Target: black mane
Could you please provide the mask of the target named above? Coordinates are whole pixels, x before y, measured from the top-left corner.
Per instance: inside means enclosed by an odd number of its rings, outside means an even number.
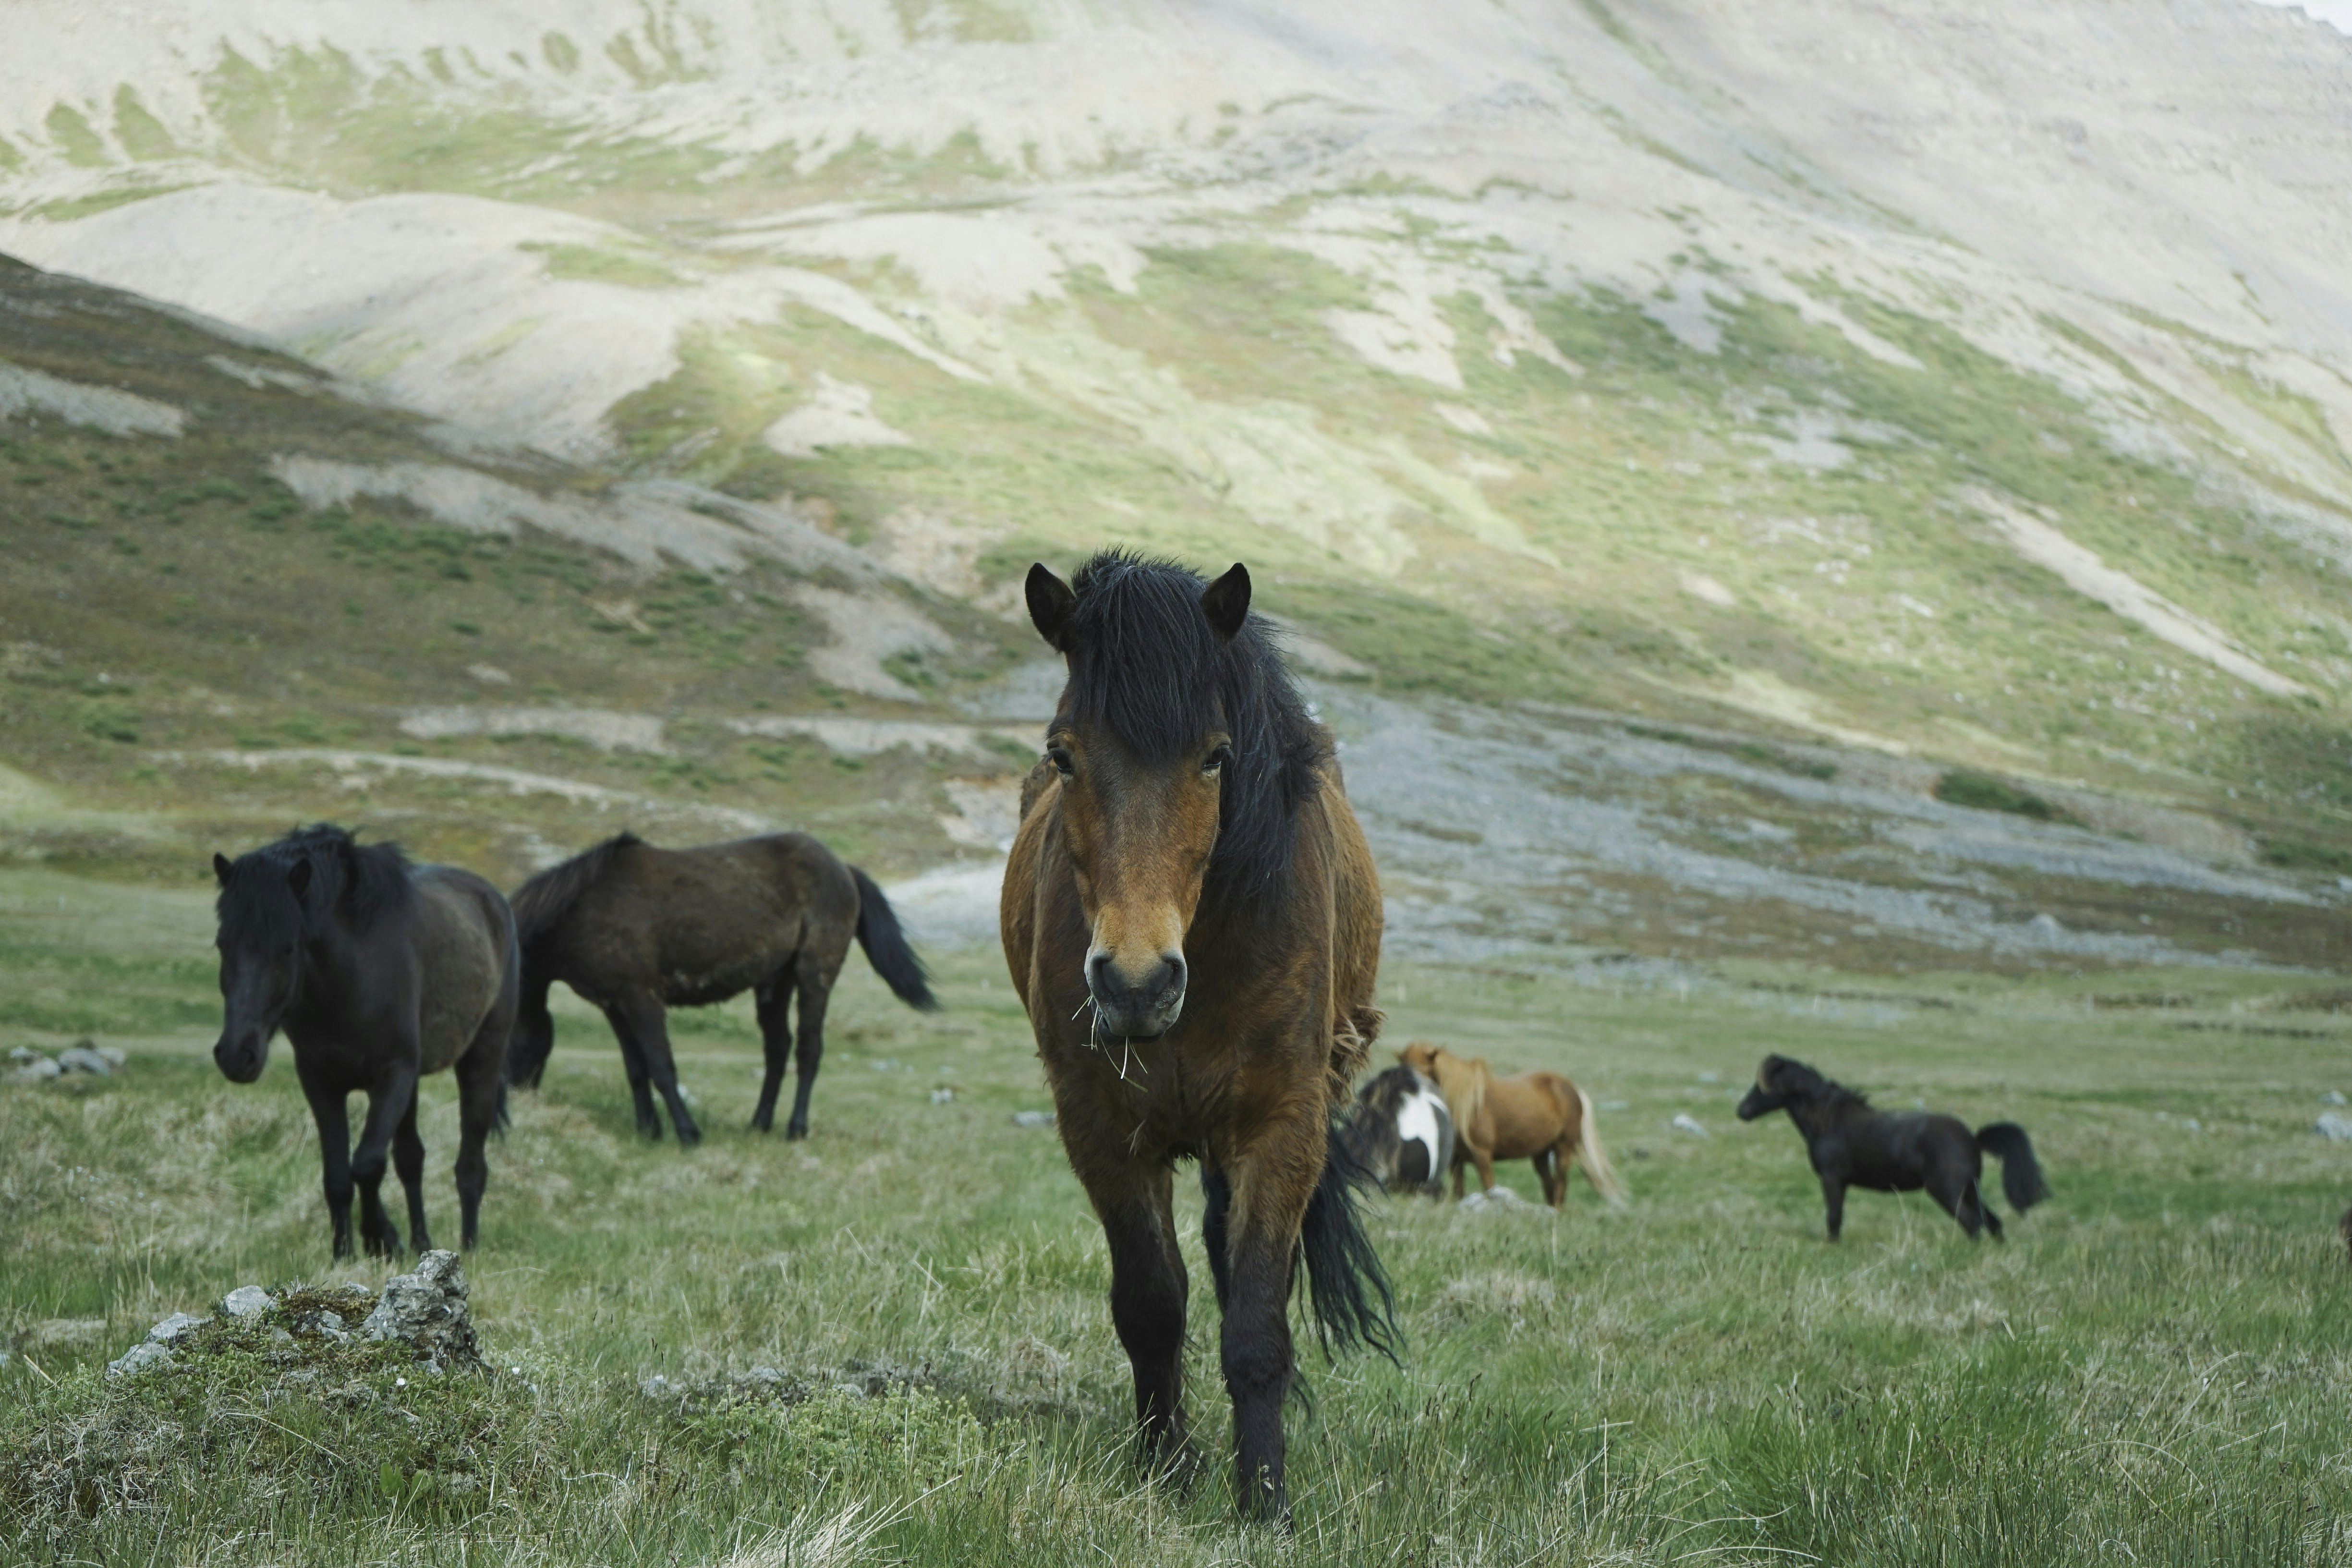
[[[516,918],[519,944],[527,949],[561,920],[578,898],[602,877],[614,854],[643,843],[634,834],[625,831],[556,866],[533,876],[516,891],[510,901]]]
[[[1828,1079],[1811,1068],[1794,1059],[1775,1056],[1771,1060],[1769,1075],[1779,1091],[1788,1096],[1827,1104],[1844,1102],[1868,1107],[1870,1102],[1865,1095]]]
[[[1358,1093],[1357,1101],[1360,1107],[1392,1121],[1397,1115],[1403,1100],[1420,1088],[1421,1077],[1410,1067],[1400,1065],[1386,1069],[1367,1081]]]
[[[222,940],[253,947],[272,948],[287,945],[315,930],[324,915],[338,914],[354,935],[364,935],[384,919],[404,916],[414,907],[415,892],[406,854],[394,842],[361,846],[348,830],[321,822],[239,857],[229,868],[215,902]],[[295,865],[307,861],[311,868],[310,885],[298,900],[287,879]]]
[[[1211,883],[1254,898],[1277,885],[1287,872],[1294,847],[1293,816],[1319,786],[1319,770],[1331,755],[1328,733],[1313,720],[1284,664],[1275,637],[1260,616],[1248,616],[1230,643],[1221,643],[1199,604],[1206,584],[1201,576],[1179,563],[1115,550],[1097,554],[1071,580],[1076,600],[1066,626],[1070,672],[1055,723],[1098,722],[1147,762],[1172,762],[1220,726],[1230,735],[1234,759],[1223,772],[1221,827],[1211,865]]]

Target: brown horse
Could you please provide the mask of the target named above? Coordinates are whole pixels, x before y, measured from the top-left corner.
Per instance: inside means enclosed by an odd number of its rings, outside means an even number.
[[[1390,1290],[1354,1207],[1361,1172],[1333,1122],[1381,1021],[1372,1001],[1383,910],[1369,849],[1346,799],[1328,733],[1310,717],[1262,623],[1248,616],[1250,580],[1240,564],[1210,585],[1183,567],[1115,552],[1095,556],[1067,585],[1039,563],[1029,572],[1026,598],[1035,627],[1066,658],[1068,675],[1005,874],[1000,921],[1009,972],[1030,1017],[1066,1151],[1109,1242],[1113,1323],[1131,1363],[1140,1434],[1155,1462],[1186,1455],[1181,1393],[1189,1286],[1171,1207],[1173,1162],[1197,1160],[1207,1205],[1202,1236],[1223,1317],[1220,1363],[1234,1411],[1239,1500],[1246,1515],[1287,1520],[1282,1409],[1296,1371],[1288,1304],[1303,1263],[1318,1336],[1394,1352]]]
[[[1399,1061],[1437,1083],[1454,1118],[1457,1135],[1454,1161],[1454,1193],[1462,1197],[1465,1165],[1475,1164],[1484,1192],[1495,1189],[1494,1162],[1529,1158],[1541,1180],[1546,1202],[1556,1209],[1563,1205],[1567,1184],[1567,1162],[1573,1157],[1596,1190],[1610,1204],[1622,1206],[1627,1196],[1600,1142],[1590,1098],[1561,1074],[1538,1070],[1496,1079],[1484,1058],[1463,1058],[1444,1048],[1416,1041],[1400,1052]]]
[[[810,1098],[822,1057],[824,1016],[853,935],[896,996],[919,1010],[935,1008],[925,973],[878,887],[810,836],[783,834],[679,850],[662,850],[625,833],[528,880],[512,900],[522,950],[522,998],[510,1059],[510,1079],[521,1088],[538,1085],[554,1041],[547,992],[558,979],[604,1011],[621,1046],[641,1133],[660,1136],[653,1090],[661,1092],[682,1145],[698,1142],[700,1131],[681,1097],[666,1026],[666,1007],[711,1005],[753,989],[765,1051],[765,1077],[751,1127],[770,1131],[786,1060],[795,1053],[788,1006],[797,993],[800,1022],[795,1102],[785,1131],[788,1140],[807,1136]]]

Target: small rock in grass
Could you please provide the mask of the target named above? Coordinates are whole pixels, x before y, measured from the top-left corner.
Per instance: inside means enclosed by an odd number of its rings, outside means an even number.
[[[939,1087],[930,1091],[930,1102],[934,1104],[945,1104],[952,1102],[955,1097],[951,1087]]]
[[[1012,1123],[1017,1127],[1033,1129],[1052,1127],[1055,1123],[1055,1112],[1046,1110],[1024,1110],[1012,1113]]]
[[[268,1291],[257,1286],[247,1285],[231,1291],[221,1300],[221,1309],[226,1315],[242,1320],[256,1317],[268,1310],[274,1302]]]
[[[9,1081],[24,1084],[32,1084],[59,1078],[62,1070],[55,1059],[37,1055],[33,1060],[12,1070],[9,1075]]]
[[[7,1058],[12,1068],[23,1068],[46,1058],[41,1052],[31,1047],[20,1045],[10,1049]]]
[[[425,1252],[414,1273],[396,1276],[387,1282],[381,1299],[360,1328],[363,1337],[373,1341],[398,1340],[413,1346],[422,1358],[468,1366],[480,1364],[478,1342],[467,1306],[467,1287],[457,1254],[443,1248]]]
[[[132,1374],[161,1365],[170,1364],[175,1359],[167,1345],[150,1341],[133,1346],[122,1356],[108,1364],[106,1375],[111,1377]]]
[[[191,1330],[204,1325],[213,1321],[208,1317],[201,1317],[183,1312],[176,1312],[153,1325],[149,1331],[148,1339],[151,1343],[168,1344]]]
[[[2335,1111],[2322,1113],[2315,1124],[2315,1131],[2327,1140],[2352,1142],[2352,1118]]]
[[[2331,1106],[2345,1106],[2347,1102],[2347,1097],[2339,1090],[2330,1089],[2320,1096],[2320,1102]]]
[[[1672,1120],[1671,1126],[1675,1130],[1704,1138],[1711,1137],[1706,1129],[1687,1112],[1676,1114]]]
[[[79,1072],[100,1077],[111,1077],[116,1066],[89,1042],[85,1040],[61,1053],[56,1061],[60,1072]]]
[[[641,1394],[649,1398],[662,1397],[670,1392],[671,1386],[665,1375],[655,1374],[642,1381],[639,1386]]]
[[[1490,1191],[1471,1194],[1464,1199],[1459,1206],[1462,1212],[1476,1213],[1490,1210],[1509,1210],[1530,1211],[1536,1207],[1509,1187],[1497,1186]]]

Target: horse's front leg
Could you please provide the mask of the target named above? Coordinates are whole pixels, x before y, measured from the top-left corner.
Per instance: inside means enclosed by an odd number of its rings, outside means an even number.
[[[404,1251],[402,1237],[382,1206],[381,1186],[388,1163],[392,1142],[401,1121],[410,1114],[416,1090],[417,1076],[412,1068],[392,1068],[370,1091],[368,1116],[359,1143],[352,1156],[351,1173],[359,1189],[361,1239],[371,1256],[398,1257]]]
[[[1841,1238],[1843,1209],[1847,1184],[1843,1175],[1822,1174],[1821,1179],[1826,1211],[1827,1240],[1836,1243]]]
[[[1233,1200],[1223,1226],[1229,1284],[1220,1343],[1223,1372],[1233,1404],[1237,1452],[1236,1498],[1245,1517],[1287,1523],[1283,1407],[1296,1364],[1287,1311],[1302,1223],[1322,1172],[1328,1132],[1318,1122],[1307,1121],[1273,1132],[1239,1158],[1229,1162]]]
[[[1116,1331],[1129,1358],[1134,1382],[1138,1426],[1148,1463],[1161,1465],[1182,1458],[1187,1431],[1181,1410],[1182,1353],[1187,1319],[1189,1282],[1174,1228],[1169,1168],[1129,1165],[1097,1175],[1087,1185],[1104,1227],[1112,1262],[1111,1310]]]
[[[309,1069],[298,1058],[298,1071],[318,1130],[322,1161],[323,1185],[332,1229],[332,1257],[339,1260],[352,1255],[351,1208],[353,1187],[351,1165],[348,1116],[344,1089],[331,1085]]]
[[[394,1165],[405,1194],[413,1237],[419,1253],[431,1249],[424,1201],[424,1146],[416,1127],[418,1094],[412,1089],[407,1107],[396,1129],[392,1151]]]

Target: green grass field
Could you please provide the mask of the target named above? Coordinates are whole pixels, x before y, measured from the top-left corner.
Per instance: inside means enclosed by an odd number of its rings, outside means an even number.
[[[1633,1203],[1607,1212],[1579,1179],[1561,1216],[1380,1199],[1372,1219],[1408,1334],[1404,1365],[1306,1357],[1313,1398],[1292,1410],[1294,1537],[1234,1524],[1211,1301],[1196,1239],[1191,1403],[1207,1466],[1190,1489],[1142,1478],[1125,1447],[1128,1376],[1107,1318],[1105,1249],[1052,1132],[1013,1126],[1011,1112],[1046,1104],[1025,1027],[991,952],[940,954],[946,1012],[907,1012],[853,959],[804,1144],[748,1133],[758,1049],[746,1006],[679,1016],[679,1052],[712,1137],[692,1154],[635,1138],[616,1050],[575,1005],[541,1093],[518,1096],[467,1270],[494,1373],[394,1382],[403,1369],[352,1351],[301,1381],[249,1354],[110,1384],[100,1369],[157,1319],[252,1281],[383,1279],[388,1267],[331,1268],[313,1131],[282,1044],[259,1086],[236,1089],[211,1068],[209,927],[203,899],[0,872],[0,1042],[97,1034],[133,1050],[123,1077],[0,1089],[0,1558],[54,1563],[2352,1563],[2352,1283],[2333,1222],[2352,1191],[2352,1154],[2312,1131],[2324,1092],[2352,1086],[2346,1038],[2314,977],[2201,972],[2012,980],[1770,970],[1558,973],[1390,965],[1391,1039],[1437,1037],[1509,1067],[1552,1065],[1587,1084]],[[1762,1052],[1794,1053],[1879,1097],[2029,1127],[2058,1194],[1995,1245],[1972,1246],[1924,1200],[1856,1194],[1842,1247],[1822,1243],[1819,1195],[1785,1119],[1743,1128],[1730,1110]],[[455,1096],[434,1079],[424,1112],[436,1225],[454,1235]],[[725,1380],[763,1364],[816,1392],[798,1403],[754,1396]],[[1685,1111],[1712,1136],[1669,1131]]]

